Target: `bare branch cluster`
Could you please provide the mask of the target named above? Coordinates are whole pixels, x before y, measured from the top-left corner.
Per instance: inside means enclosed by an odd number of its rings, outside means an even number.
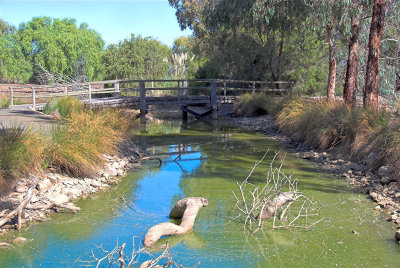
[[[92,249],[91,252],[91,260],[76,260],[85,266],[92,267],[101,267],[102,264],[106,264],[110,267],[114,267],[127,268],[131,267],[148,268],[174,267],[177,268],[190,268],[180,264],[174,260],[172,255],[169,249],[168,242],[165,245],[165,249],[160,255],[156,257],[145,248],[140,246],[141,236],[133,236],[132,241],[132,252],[128,255],[124,254],[123,251],[125,249],[126,243],[119,245],[118,240],[116,245],[111,251],[106,249],[101,245],[96,246],[97,250],[102,253],[96,255]],[[140,263],[139,259],[142,255],[146,255],[150,258],[147,261]],[[135,243],[135,239],[139,241],[139,243]],[[140,245],[137,248],[136,245]],[[191,267],[196,267],[196,265]]]
[[[276,152],[267,170],[265,183],[261,186],[256,185],[250,182],[251,177],[259,164],[262,163],[268,154],[268,150],[261,159],[255,163],[247,177],[241,183],[237,182],[238,191],[232,191],[236,201],[236,208],[245,216],[244,225],[244,229],[248,228],[250,229],[254,222],[257,226],[253,233],[259,231],[265,221],[272,218],[272,229],[285,228],[303,228],[308,229],[324,219],[312,220],[311,218],[318,217],[318,210],[315,203],[305,195],[299,191],[297,184],[297,179],[292,179],[292,175],[287,176],[282,170],[284,162],[282,158],[279,165],[274,164],[278,155]]]

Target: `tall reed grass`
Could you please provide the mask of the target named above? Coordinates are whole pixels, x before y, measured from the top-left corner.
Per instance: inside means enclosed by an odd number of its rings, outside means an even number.
[[[95,176],[104,164],[104,154],[113,154],[117,152],[117,146],[126,136],[128,125],[128,119],[120,111],[108,109],[93,111],[84,107],[79,100],[68,98],[63,98],[50,105],[60,111],[63,118],[59,125],[49,131],[43,132],[20,126],[14,126],[10,128],[0,127],[0,193],[4,193],[12,185],[13,181],[20,176],[29,174],[35,171],[39,172],[49,168],[76,177],[88,177]]]
[[[28,173],[39,172],[43,167],[44,156],[46,147],[46,140],[40,132],[23,126],[15,126],[8,128],[0,125],[0,192],[3,192],[11,186],[13,178]]]
[[[238,97],[234,104],[234,109],[238,115],[250,117],[263,115],[267,114],[274,115],[282,108],[284,104],[290,100],[289,98],[275,97],[263,93],[259,93],[253,94],[247,93]]]

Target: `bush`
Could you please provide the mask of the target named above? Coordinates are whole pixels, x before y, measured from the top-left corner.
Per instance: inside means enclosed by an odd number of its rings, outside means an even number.
[[[69,117],[72,113],[78,113],[83,112],[84,108],[84,104],[81,101],[74,97],[63,97],[55,101],[54,99],[53,99],[46,103],[45,107],[44,108],[44,112],[45,114],[49,114],[54,111],[58,109],[58,111],[61,116],[61,117],[65,118]]]
[[[9,97],[1,97],[0,95],[0,108],[5,108],[9,107],[9,106],[11,102]]]

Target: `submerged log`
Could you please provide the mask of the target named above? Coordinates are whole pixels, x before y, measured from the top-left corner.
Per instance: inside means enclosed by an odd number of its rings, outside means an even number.
[[[150,247],[160,239],[160,237],[168,235],[180,235],[184,234],[188,232],[193,228],[194,222],[199,211],[203,207],[208,206],[208,200],[204,198],[198,197],[189,197],[178,201],[171,211],[169,217],[176,219],[182,219],[179,226],[175,224],[168,222],[164,222],[156,225],[150,228],[146,235],[144,239],[144,247]]]
[[[261,219],[268,219],[275,215],[286,203],[294,201],[294,193],[292,192],[285,192],[280,194],[266,204],[263,210],[257,217],[258,220],[261,216]]]

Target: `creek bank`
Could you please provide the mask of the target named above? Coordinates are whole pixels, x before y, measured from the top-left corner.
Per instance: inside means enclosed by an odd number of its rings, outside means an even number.
[[[387,214],[387,220],[393,223],[396,227],[396,229],[400,229],[400,182],[395,181],[392,175],[393,168],[389,166],[383,166],[378,169],[369,168],[375,159],[369,159],[358,162],[350,161],[349,157],[332,152],[320,152],[311,147],[305,145],[292,139],[280,131],[276,125],[272,116],[267,115],[258,117],[237,117],[229,118],[229,122],[239,125],[246,129],[254,130],[269,137],[270,139],[278,141],[284,144],[295,151],[294,155],[298,157],[311,161],[318,165],[323,172],[329,173],[346,180],[358,191],[367,195],[378,204],[374,209],[378,211],[382,211]],[[396,230],[396,240],[400,242],[400,236]]]
[[[75,213],[80,209],[71,203],[87,196],[107,189],[112,185],[118,184],[121,177],[126,175],[127,171],[138,168],[140,159],[145,155],[132,141],[125,141],[119,145],[119,154],[112,156],[104,154],[105,165],[98,173],[98,175],[90,178],[75,178],[49,171],[37,176],[20,179],[15,185],[12,192],[0,198],[0,219],[4,217],[18,206],[22,202],[26,195],[28,189],[32,186],[36,186],[34,190],[30,201],[21,214],[21,223],[25,224],[36,221],[45,221],[49,214],[67,209]],[[17,225],[17,216],[10,219],[7,223],[0,228],[0,235],[5,233],[9,230],[15,229]]]

